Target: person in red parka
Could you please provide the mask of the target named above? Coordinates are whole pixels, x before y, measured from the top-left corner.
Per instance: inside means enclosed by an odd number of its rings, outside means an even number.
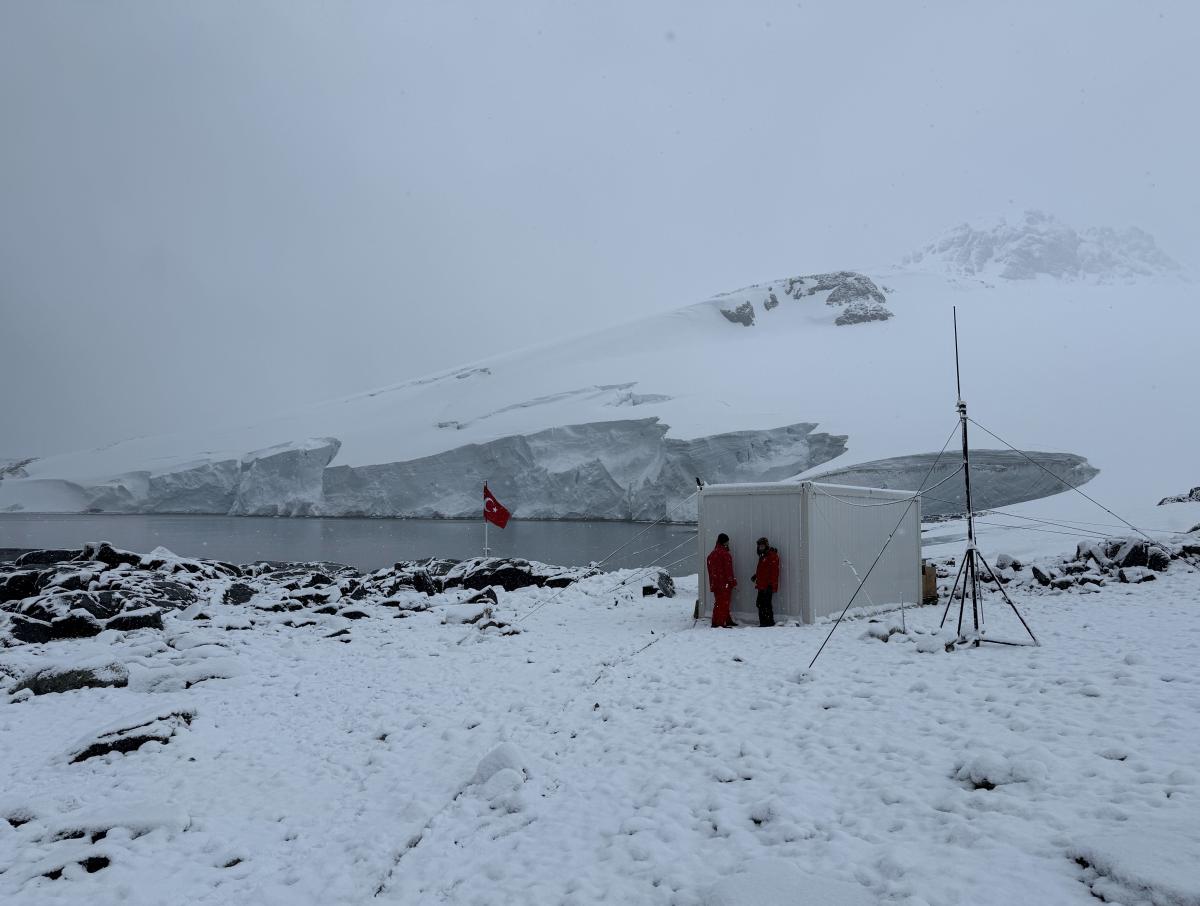
[[[779,580],[780,562],[777,549],[770,546],[767,537],[762,537],[757,540],[758,563],[753,579],[757,593],[756,603],[761,627],[775,626],[774,619],[772,598],[779,588]]]
[[[733,588],[738,584],[734,576],[732,556],[729,550],[729,536],[721,532],[717,538],[716,544],[708,556],[706,561],[710,590],[714,597],[712,616],[712,628],[732,627],[736,625],[731,616],[731,597]]]

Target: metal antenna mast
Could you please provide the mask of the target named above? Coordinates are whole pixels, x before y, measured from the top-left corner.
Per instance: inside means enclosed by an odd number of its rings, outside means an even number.
[[[957,397],[956,408],[960,421],[967,524],[967,545],[941,621],[943,627],[952,602],[959,593],[960,579],[962,583],[957,631],[959,644],[969,641],[977,647],[983,642],[1013,645],[1023,645],[1028,643],[990,639],[985,636],[985,626],[979,584],[981,579],[979,565],[982,565],[991,581],[1018,618],[1035,646],[1040,644],[1000,581],[977,547],[974,522],[969,451],[967,406],[962,398],[957,323],[956,305],[953,309]],[[972,606],[973,631],[970,636],[963,636],[963,621],[968,588]]]

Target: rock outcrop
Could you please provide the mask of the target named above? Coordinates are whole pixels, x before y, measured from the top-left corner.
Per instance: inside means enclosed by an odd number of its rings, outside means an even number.
[[[895,314],[888,308],[885,292],[870,277],[850,270],[827,273],[792,277],[783,280],[754,286],[715,297],[713,302],[724,317],[730,321],[748,327],[756,324],[756,306],[760,307],[765,315],[780,308],[780,296],[798,302],[806,300],[821,301],[837,310],[833,323],[840,326],[891,319]]]
[[[752,304],[748,302],[743,302],[732,309],[720,309],[723,316],[733,323],[738,323],[748,327],[753,326],[755,319],[754,310]]]
[[[1175,503],[1200,502],[1200,486],[1194,487],[1186,494],[1177,495],[1165,497],[1159,501],[1158,506]]]

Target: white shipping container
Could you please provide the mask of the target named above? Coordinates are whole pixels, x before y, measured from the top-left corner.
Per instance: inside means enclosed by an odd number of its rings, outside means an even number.
[[[795,483],[770,483],[707,485],[699,494],[700,614],[711,619],[712,598],[704,562],[720,533],[728,534],[738,585],[733,594],[732,611],[735,621],[758,624],[753,577],[757,563],[756,538],[766,535],[781,557],[780,588],[772,603],[776,621],[794,619],[806,623],[841,612],[869,571],[869,578],[853,603],[855,608],[918,604],[921,600],[920,500],[912,500],[912,492],[805,482]],[[892,531],[893,537],[872,571],[872,566]]]

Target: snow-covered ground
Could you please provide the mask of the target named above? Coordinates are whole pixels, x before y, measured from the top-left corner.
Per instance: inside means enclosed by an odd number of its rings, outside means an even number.
[[[679,580],[676,598],[643,597],[637,575],[603,573],[566,588],[499,592],[494,616],[523,630],[512,636],[458,622],[478,612],[457,593],[398,593],[391,607],[360,601],[367,618],[312,617],[220,602],[228,578],[207,583],[208,602],[165,616],[165,628],[7,649],[0,661],[10,675],[55,664],[120,662],[130,685],[0,699],[0,901],[28,906],[56,903],[329,904],[393,903],[932,904],[1081,904],[1200,904],[1200,620],[1200,573],[1178,560],[1152,583],[1106,585],[1091,593],[1020,593],[1017,598],[1043,647],[944,650],[939,607],[909,609],[906,632],[881,642],[900,615],[843,623],[811,672],[806,669],[830,626],[712,630],[691,620],[696,578]],[[145,722],[167,741],[75,762],[103,733]],[[402,618],[394,603],[411,598],[432,605]],[[1002,631],[1008,615],[991,601],[992,626]]]

